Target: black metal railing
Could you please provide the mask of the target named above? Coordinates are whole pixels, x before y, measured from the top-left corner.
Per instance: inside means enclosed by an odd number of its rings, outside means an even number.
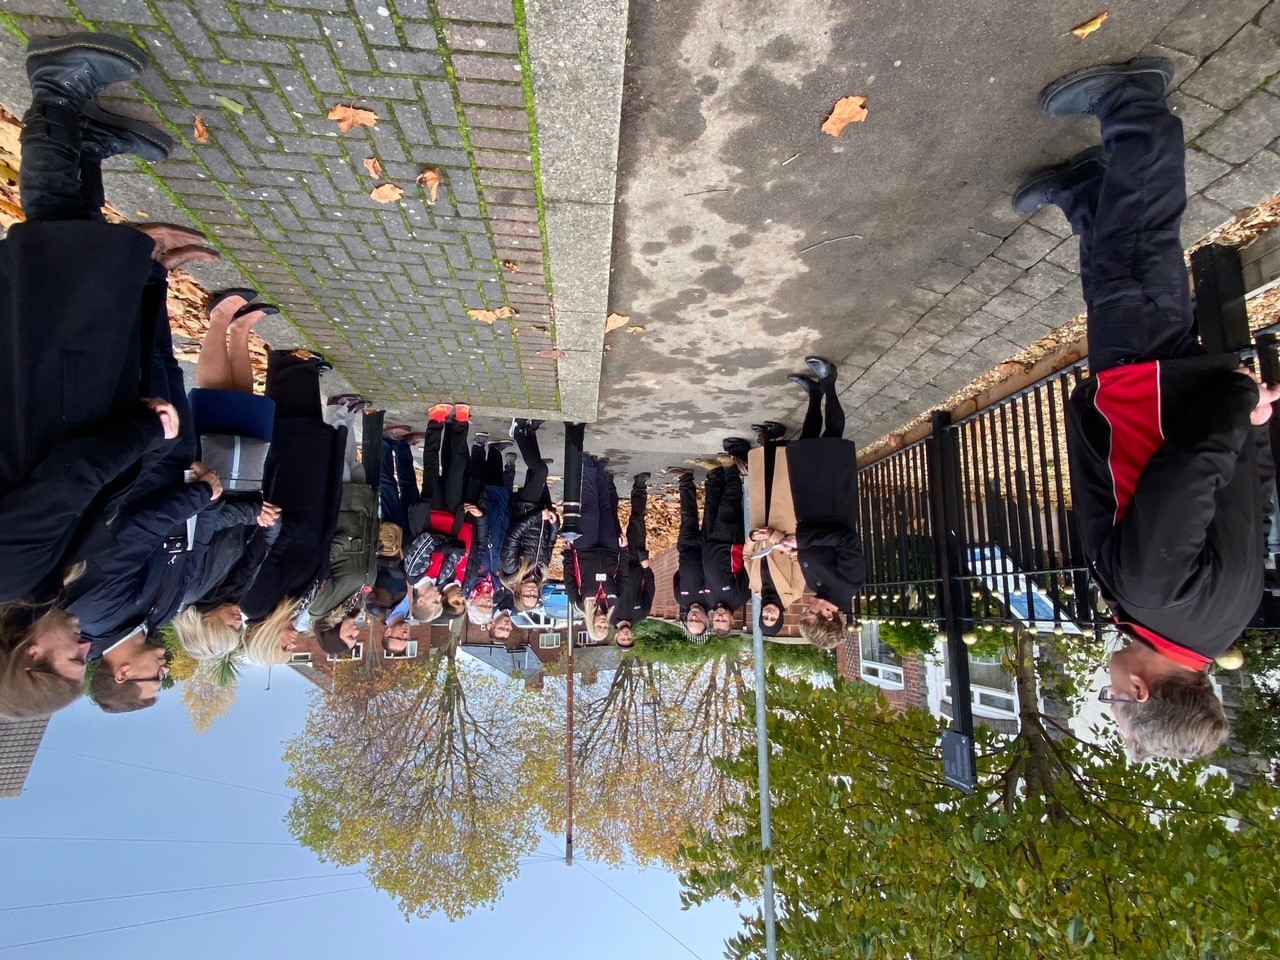
[[[946,638],[954,729],[943,742],[948,779],[963,790],[974,787],[968,645],[986,633],[1022,629],[1045,635],[1070,635],[1082,642],[1101,643],[1099,628],[1110,620],[1093,579],[1073,520],[1065,408],[1072,391],[1088,373],[1084,360],[1026,387],[953,424],[947,412],[934,413],[931,435],[863,467],[859,473],[860,518],[868,575],[864,590],[854,598],[855,619],[894,624],[928,623]],[[1205,247],[1192,256],[1197,333],[1210,350],[1248,351],[1250,341],[1238,255],[1222,247]],[[1256,343],[1259,367],[1270,383],[1280,370],[1275,357],[1276,339],[1263,333]],[[1260,617],[1280,620],[1279,602],[1273,615],[1265,603]],[[1271,570],[1269,593],[1280,593],[1280,586]],[[1272,417],[1273,441],[1280,438],[1280,428]]]

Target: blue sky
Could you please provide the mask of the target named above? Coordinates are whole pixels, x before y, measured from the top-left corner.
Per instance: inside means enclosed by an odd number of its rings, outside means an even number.
[[[676,877],[661,870],[613,869],[595,863],[572,868],[548,859],[526,863],[499,903],[452,924],[442,917],[406,922],[389,897],[368,887],[360,872],[321,863],[311,852],[294,844],[281,819],[289,803],[280,743],[299,732],[312,685],[289,670],[275,670],[270,692],[264,690],[265,672],[250,672],[242,679],[238,704],[202,737],[191,731],[178,689],[167,691],[155,709],[108,718],[83,701],[54,718],[21,798],[0,800],[0,836],[134,838],[128,842],[0,840],[0,960],[100,960],[104,957],[155,956],[174,946],[185,960],[272,957],[341,958],[373,952],[379,959],[441,957],[481,960],[518,955],[524,960],[617,960],[723,956],[723,940],[738,929],[738,909],[726,900],[689,912],[680,910]],[[32,909],[4,909],[24,905],[275,879],[290,881]],[[250,904],[260,906],[18,948],[14,944]],[[242,842],[236,843],[140,843],[136,838]],[[348,892],[272,904],[264,902],[344,889]],[[540,851],[562,854],[561,838],[547,838]]]

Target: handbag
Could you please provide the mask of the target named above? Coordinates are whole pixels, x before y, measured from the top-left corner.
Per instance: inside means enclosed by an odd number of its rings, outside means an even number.
[[[222,434],[203,434],[200,439],[201,461],[205,466],[217,473],[225,492],[261,492],[264,482],[265,464],[270,447],[270,442],[255,438]]]

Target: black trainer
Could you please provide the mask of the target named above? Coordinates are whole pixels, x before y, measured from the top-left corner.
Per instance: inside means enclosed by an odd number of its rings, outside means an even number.
[[[152,124],[105,110],[92,101],[81,106],[82,124],[82,149],[93,160],[99,162],[109,157],[127,154],[138,156],[150,162],[166,160],[172,151],[174,141],[168,134]]]
[[[751,446],[749,440],[741,437],[727,437],[722,442],[722,449],[728,454],[738,460],[746,461]]]
[[[638,487],[644,487],[651,479],[651,472],[641,472],[633,476],[633,486]]]
[[[1018,188],[1012,199],[1013,207],[1024,214],[1031,214],[1048,204],[1054,202],[1054,196],[1058,191],[1076,186],[1099,174],[1105,166],[1105,154],[1102,146],[1094,146],[1078,153],[1062,164],[1038,170],[1029,175]]]
[[[810,395],[821,390],[819,383],[811,377],[801,374],[788,375],[788,381],[801,387]]]
[[[148,65],[146,50],[126,39],[103,33],[77,33],[59,37],[45,37],[32,40],[27,46],[26,67],[34,102],[50,102],[80,110],[83,104],[93,99],[110,84],[131,79]]]
[[[1167,89],[1174,75],[1175,65],[1170,59],[1161,57],[1139,58],[1118,64],[1100,64],[1067,74],[1047,86],[1040,95],[1040,109],[1050,117],[1092,113],[1101,98],[1119,85],[1126,83],[1142,83],[1161,93]]]

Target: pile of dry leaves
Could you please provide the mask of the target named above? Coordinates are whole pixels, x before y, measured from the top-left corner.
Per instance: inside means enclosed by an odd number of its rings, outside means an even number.
[[[195,362],[209,325],[205,308],[208,292],[196,279],[184,270],[178,269],[170,273],[168,304],[171,329],[174,337],[175,355],[180,360]],[[19,200],[18,179],[21,122],[0,106],[0,226],[6,230],[12,225],[25,219]],[[268,345],[254,333],[249,343],[256,383],[265,384],[266,361]],[[131,218],[115,206],[108,204],[105,211],[108,220],[113,223],[126,222]],[[134,220],[141,221],[148,219],[146,212],[137,211]]]

